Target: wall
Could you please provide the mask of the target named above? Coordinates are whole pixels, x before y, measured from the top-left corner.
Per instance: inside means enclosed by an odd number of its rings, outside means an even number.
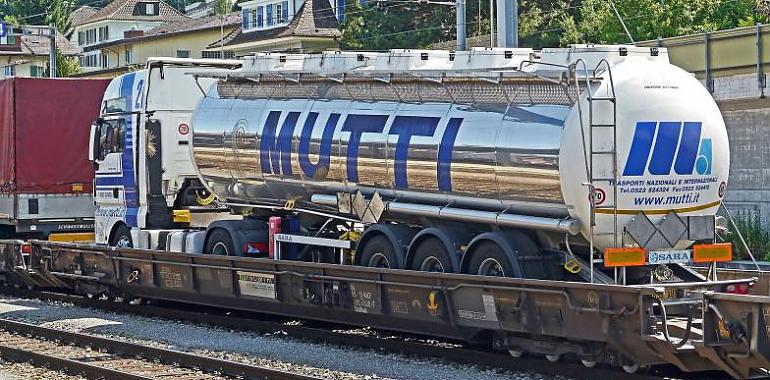
[[[31,66],[40,66],[45,68],[48,64],[48,57],[36,56],[24,56],[14,55],[6,56],[0,55],[0,78],[3,78],[3,67],[15,62],[23,62],[23,63],[15,65],[15,77],[31,77]]]
[[[218,28],[204,31],[181,34],[164,38],[150,39],[129,45],[133,48],[134,62],[144,62],[150,57],[176,57],[177,50],[189,50],[191,54],[190,58],[201,58],[201,51],[206,50],[209,45],[221,38],[220,29]],[[236,27],[232,26],[225,26],[223,35],[227,36]]]

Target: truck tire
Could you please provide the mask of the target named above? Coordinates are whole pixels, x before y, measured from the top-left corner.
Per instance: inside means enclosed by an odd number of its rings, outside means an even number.
[[[360,253],[361,257],[360,262],[362,266],[380,268],[399,269],[399,260],[396,254],[395,250],[390,241],[386,236],[378,234],[367,241]]]
[[[492,241],[482,241],[479,245],[472,253],[468,266],[468,274],[498,277],[518,277],[521,272],[521,268],[516,269],[511,261],[504,252],[502,248]]]
[[[207,254],[227,256],[240,256],[236,250],[230,233],[224,229],[220,228],[214,228],[209,234],[206,240],[204,251]]]
[[[427,238],[418,244],[414,252],[411,262],[410,269],[420,271],[446,273],[451,273],[456,272],[445,246],[441,241],[436,238]]]
[[[124,224],[120,224],[115,230],[111,239],[109,245],[114,247],[129,248],[133,248],[133,244],[130,229]]]

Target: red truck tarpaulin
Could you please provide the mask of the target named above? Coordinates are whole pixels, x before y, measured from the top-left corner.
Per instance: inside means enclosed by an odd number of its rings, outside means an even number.
[[[80,193],[92,191],[93,167],[88,160],[89,134],[91,123],[98,118],[101,101],[109,80],[73,79],[12,78],[0,81],[0,193]]]

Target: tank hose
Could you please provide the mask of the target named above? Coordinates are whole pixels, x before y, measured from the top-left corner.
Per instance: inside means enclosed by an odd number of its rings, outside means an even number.
[[[573,274],[577,274],[581,271],[581,267],[574,254],[571,249],[569,242],[569,234],[565,234],[565,244],[569,257],[565,262],[563,266],[565,270]]]
[[[657,298],[656,301],[660,307],[663,320],[662,322],[663,328],[663,334],[665,339],[668,343],[672,344],[675,349],[681,348],[683,346],[689,341],[692,330],[693,315],[693,311],[694,305],[690,306],[688,311],[688,315],[684,334],[682,338],[676,343],[673,342],[668,329],[668,322],[666,310],[663,301],[659,298]]]
[[[204,198],[196,191],[196,200],[199,205],[203,206],[207,206],[211,204],[215,199],[215,195],[212,193],[208,196]]]

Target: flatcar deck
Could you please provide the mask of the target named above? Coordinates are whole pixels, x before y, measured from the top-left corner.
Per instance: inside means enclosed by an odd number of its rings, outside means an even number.
[[[736,378],[766,376],[770,363],[770,347],[766,325],[770,312],[770,297],[719,293],[727,284],[749,280],[678,284],[677,298],[666,298],[667,286],[621,286],[430,273],[258,259],[187,254],[42,242],[33,242],[29,258],[21,254],[20,242],[0,242],[0,261],[8,280],[29,286],[61,288],[82,293],[112,293],[291,316],[459,339],[471,342],[492,342],[496,348],[517,352],[523,351],[557,358],[563,355],[574,355],[587,362],[602,362],[622,366],[628,370],[650,365],[670,363],[685,371],[721,370]]]

